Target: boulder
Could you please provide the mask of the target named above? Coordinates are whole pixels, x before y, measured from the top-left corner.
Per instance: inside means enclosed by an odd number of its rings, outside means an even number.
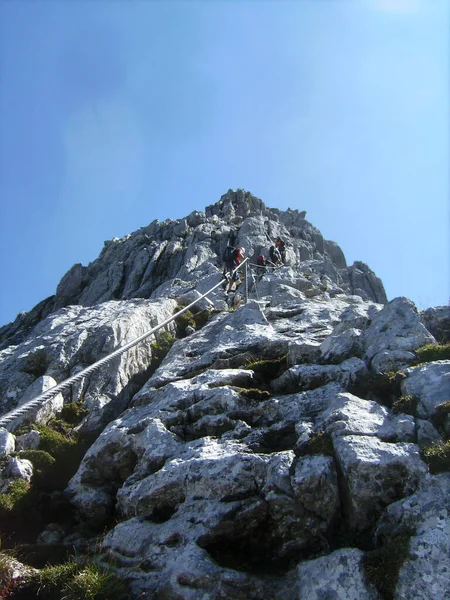
[[[339,363],[354,356],[361,358],[363,354],[363,346],[361,342],[361,330],[353,328],[349,328],[349,329],[340,334],[328,336],[321,345],[320,350],[322,359],[327,362]]]
[[[39,431],[33,429],[28,432],[16,437],[17,445],[18,449],[23,450],[37,449],[38,448],[41,435]]]
[[[57,394],[39,406],[30,409],[23,417],[19,417],[15,424],[16,427],[19,422],[26,420],[31,420],[40,424],[45,424],[58,413],[62,409],[64,402],[62,394]],[[29,386],[19,401],[18,405],[20,406],[27,403],[58,384],[55,380],[47,374],[35,380],[33,384]]]
[[[21,459],[17,457],[9,457],[8,461],[5,468],[5,473],[6,477],[13,479],[23,479],[29,482],[33,474],[33,466],[30,461],[25,459]]]
[[[427,419],[435,415],[436,410],[436,406],[450,399],[450,360],[443,360],[430,363],[420,366],[410,368],[405,370],[407,377],[401,383],[401,388],[403,395],[411,395],[419,400],[417,412],[418,416],[423,419]]]
[[[344,509],[347,513],[350,527],[361,531],[374,524],[377,518],[385,507],[402,497],[413,493],[424,478],[427,471],[426,465],[421,461],[418,448],[415,444],[403,443],[394,444],[383,442],[375,437],[356,435],[339,436],[333,434],[333,445],[335,450],[336,458],[345,481],[346,493],[344,499]]]
[[[278,378],[271,382],[271,387],[274,392],[279,392],[288,393],[292,392],[318,388],[323,386],[330,382],[338,382],[344,387],[358,376],[366,372],[366,365],[361,359],[355,358],[351,358],[338,365],[300,365],[290,368]]]
[[[435,342],[434,337],[426,330],[414,305],[408,298],[400,297],[388,303],[382,310],[375,314],[369,327],[364,331],[363,340],[365,351],[365,360],[369,362],[373,370],[378,369],[395,370],[403,366],[411,360],[411,354],[416,349],[424,345]]]
[[[415,493],[388,506],[377,527],[376,534],[380,542],[391,539],[398,535],[410,535],[408,556],[400,570],[394,598],[409,600],[447,600],[449,592],[450,555],[450,473],[443,473],[435,476],[428,476]]]
[[[440,343],[446,343],[450,342],[450,305],[445,306],[438,306],[429,308],[421,313],[421,320],[426,328],[435,338]]]
[[[374,586],[368,583],[365,574],[363,565],[364,553],[358,549],[344,548],[322,557],[302,563],[298,566],[292,576],[293,582],[292,588],[286,591],[286,600],[299,600],[304,598],[310,600],[322,600],[326,598],[340,600],[359,600],[363,599],[372,600],[380,600],[380,595]]]
[[[0,457],[9,455],[14,452],[16,443],[16,439],[14,435],[13,435],[8,431],[2,427],[0,429]]]

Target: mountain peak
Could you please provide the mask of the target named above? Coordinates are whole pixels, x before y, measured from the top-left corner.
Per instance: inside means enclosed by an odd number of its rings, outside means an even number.
[[[75,264],[61,279],[55,295],[40,303],[28,313],[22,313],[15,322],[0,329],[0,342],[11,343],[52,312],[68,305],[89,306],[111,300],[158,297],[173,280],[180,280],[202,288],[205,277],[216,278],[221,276],[223,252],[231,237],[235,246],[244,247],[252,265],[260,254],[268,255],[269,249],[278,237],[284,240],[286,247],[285,266],[292,268],[292,279],[302,278],[305,273],[317,276],[319,281],[327,280],[326,288],[329,294],[352,293],[381,304],[387,302],[383,284],[367,266],[362,267],[360,262],[348,268],[343,252],[336,242],[325,240],[320,231],[305,219],[306,211],[287,209],[268,208],[263,201],[248,191],[229,189],[216,203],[206,207],[205,212],[195,211],[181,219],[156,220],[135,232],[106,242],[98,258],[86,266]],[[298,283],[301,290],[304,283]]]

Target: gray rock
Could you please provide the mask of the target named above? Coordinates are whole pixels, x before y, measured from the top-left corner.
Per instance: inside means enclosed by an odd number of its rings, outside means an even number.
[[[25,459],[21,459],[17,457],[9,457],[5,469],[5,475],[12,479],[23,479],[29,482],[33,474],[33,466],[30,461]]]
[[[38,543],[49,544],[58,544],[62,542],[67,533],[65,529],[61,525],[57,523],[49,523],[45,529],[45,530],[40,533],[38,537]]]
[[[73,533],[50,525],[41,533],[40,542],[74,545],[84,553],[90,544],[84,533],[91,525],[101,531],[114,516],[117,524],[99,537],[105,563],[114,564],[118,574],[130,583],[131,597],[186,598],[217,598],[265,600],[306,597],[375,598],[377,593],[364,580],[359,549],[329,549],[341,543],[334,533],[348,528],[363,532],[430,480],[418,447],[440,437],[431,422],[431,401],[447,381],[447,366],[407,369],[403,395],[411,385],[420,400],[421,418],[393,413],[389,408],[346,392],[351,381],[369,382],[360,394],[370,398],[380,378],[368,377],[367,364],[375,371],[408,366],[414,349],[432,339],[411,302],[400,298],[386,305],[383,286],[365,264],[346,267],[344,255],[296,210],[269,209],[249,192],[229,190],[218,203],[180,220],[156,221],[130,235],[106,243],[98,259],[85,268],[77,264],[63,279],[53,300],[0,332],[0,339],[15,341],[0,351],[0,393],[2,412],[12,409],[39,377],[61,381],[149,330],[221,282],[223,250],[231,236],[253,261],[279,235],[287,244],[286,265],[263,276],[237,310],[228,313],[220,286],[194,309],[211,313],[205,325],[176,341],[155,371],[153,337],[64,393],[64,402],[82,400],[90,415],[77,427],[97,434],[65,491],[80,521]],[[438,572],[436,598],[441,593],[443,574],[436,565],[427,545],[422,573]],[[20,436],[17,447],[34,447],[36,435]],[[3,472],[0,491],[6,492],[11,482]],[[327,455],[314,453],[322,440]],[[176,325],[168,324],[165,330],[177,335]],[[439,561],[445,544],[437,542]]]
[[[339,363],[351,357],[362,357],[363,353],[363,347],[361,341],[361,330],[353,328],[349,328],[345,332],[327,337],[320,347],[322,359],[328,362],[332,362]]]
[[[421,366],[409,368],[405,372],[408,377],[402,381],[401,388],[403,395],[410,395],[415,397],[419,400],[418,409],[418,417],[425,419],[429,418],[435,414],[435,407],[441,403],[449,400],[450,380],[450,360],[445,360],[426,364]]]
[[[340,273],[345,284],[350,286],[349,293],[361,296],[364,300],[371,300],[378,303],[385,304],[388,300],[383,285],[381,281],[366,264],[357,260],[353,265],[340,271]]]
[[[300,391],[317,388],[325,385],[330,382],[338,382],[344,387],[358,376],[366,372],[366,366],[364,362],[356,357],[343,362],[339,365],[301,365],[290,368],[282,375],[277,379],[273,380],[270,387],[276,392],[291,393],[289,392]]]
[[[388,539],[407,532],[413,532],[410,541],[409,556],[400,570],[395,594],[395,598],[407,600],[445,600],[449,597],[450,549],[450,473],[443,473],[435,476],[428,476],[416,493],[390,505],[386,510],[378,525],[377,534],[378,539]]]
[[[343,252],[340,247],[335,242],[326,240],[324,241],[325,253],[330,257],[332,262],[336,267],[338,269],[345,269],[347,266],[345,257]]]
[[[15,559],[6,552],[2,552],[2,579],[10,582],[10,587],[13,589],[19,589],[22,587],[22,583],[28,582],[31,578],[36,576],[39,574],[39,570],[28,566]]]
[[[316,425],[328,434],[335,436],[357,435],[366,436],[377,436],[381,441],[390,442],[414,442],[416,437],[416,430],[414,418],[409,415],[393,415],[390,410],[373,401],[361,399],[349,393],[338,393],[330,402],[327,409],[323,411],[316,420]]]
[[[435,342],[434,338],[425,328],[421,321],[414,304],[406,298],[400,297],[390,302],[374,316],[371,324],[364,332],[363,338],[365,349],[365,360],[373,362],[374,360],[378,368],[395,368],[396,363],[401,367],[410,359],[409,353],[426,344]]]
[[[421,320],[426,328],[434,337],[439,343],[446,343],[450,342],[450,305],[445,306],[438,306],[429,308],[421,313]]]
[[[9,455],[14,452],[16,443],[16,439],[14,435],[13,435],[4,428],[0,428],[0,457]]]
[[[288,364],[292,366],[304,363],[314,363],[318,361],[320,354],[321,345],[317,342],[294,342],[289,342],[287,358]]]
[[[330,600],[359,600],[363,599],[372,600],[379,600],[380,596],[374,586],[368,583],[365,576],[363,565],[364,553],[357,549],[345,548],[335,551],[328,555],[314,560],[306,561],[298,566],[293,577],[294,581],[293,590],[285,596],[286,600],[299,600],[303,598],[310,600],[322,600],[326,598]]]
[[[424,463],[420,459],[418,447],[414,444],[400,443],[394,444],[382,442],[374,437],[352,435],[344,436],[333,436],[333,443],[338,463],[345,479],[348,497],[346,508],[349,518],[350,526],[358,530],[362,530],[373,524],[384,507],[404,496],[413,493],[425,476],[427,469]]]
[[[320,455],[304,456],[297,462],[292,480],[292,488],[299,502],[309,511],[329,524],[336,516],[340,507],[340,504],[336,472],[333,459],[327,456]]]
[[[118,347],[126,344],[172,315],[177,304],[175,300],[165,299],[157,301],[136,300],[124,302],[110,302],[91,308],[76,306],[61,309],[37,325],[30,340],[0,354],[0,394],[9,401],[4,409],[9,410],[15,405],[25,403],[56,384],[110,353]],[[75,387],[66,396],[66,400],[73,401],[83,399],[90,412],[83,425],[85,430],[100,428],[121,412],[137,388],[134,380],[148,369],[152,360],[152,346],[148,343],[131,349],[106,368],[95,373]],[[11,430],[27,418],[32,418],[44,424],[61,409],[65,400],[59,395],[8,425]],[[36,375],[22,373],[24,379],[14,377],[23,370],[31,368]],[[45,370],[46,374],[35,379],[40,370]],[[176,331],[173,322],[167,329]]]
[[[388,350],[384,351],[380,351],[374,355],[371,361],[371,370],[377,373],[384,373],[392,371],[401,370],[409,367],[414,361],[416,357],[414,353],[404,350]]]
[[[45,424],[58,413],[62,409],[64,402],[63,397],[60,393],[48,400],[39,407],[33,408],[29,411],[23,417],[19,417],[15,422],[15,426],[27,419],[29,419],[40,424]],[[25,393],[21,397],[18,404],[20,406],[33,399],[56,385],[58,383],[53,378],[47,375],[45,375],[35,380],[33,384],[26,389]]]
[[[16,437],[17,445],[18,449],[23,450],[37,449],[38,448],[41,435],[39,431],[33,429],[25,434]]]
[[[417,443],[421,448],[426,447],[434,443],[442,442],[442,439],[439,433],[430,421],[420,419],[416,419],[417,433]]]

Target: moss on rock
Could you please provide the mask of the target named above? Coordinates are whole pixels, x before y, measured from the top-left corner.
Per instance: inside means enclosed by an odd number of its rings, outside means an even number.
[[[421,452],[423,460],[429,465],[430,473],[435,474],[446,471],[450,471],[450,440],[434,443],[424,448]]]
[[[376,586],[384,600],[393,600],[395,596],[399,573],[402,566],[409,555],[410,542],[411,532],[405,532],[388,541],[388,542],[383,546],[367,552],[363,560],[364,569],[368,580]]]

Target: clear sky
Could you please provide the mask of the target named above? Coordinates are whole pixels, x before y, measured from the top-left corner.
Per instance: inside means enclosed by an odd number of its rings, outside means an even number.
[[[98,256],[105,240],[125,235],[156,219],[180,218],[217,201],[228,188],[245,188],[259,197],[270,207],[306,209],[308,220],[344,250],[348,263],[362,259],[383,279],[389,300],[404,294],[421,308],[448,303],[450,294],[450,123],[450,0],[384,0],[126,1],[88,0],[0,2],[0,326],[54,292],[60,279],[74,263],[87,264]]]

